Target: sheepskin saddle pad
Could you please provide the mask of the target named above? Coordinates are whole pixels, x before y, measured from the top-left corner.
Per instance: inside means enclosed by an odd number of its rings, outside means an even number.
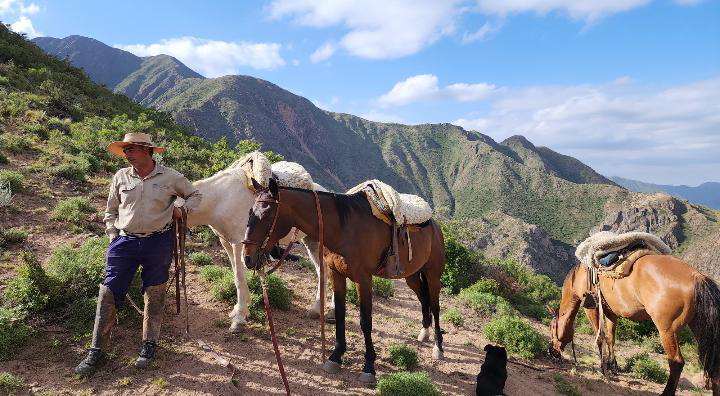
[[[302,165],[293,162],[281,161],[273,164],[258,150],[247,155],[233,165],[240,168],[246,174],[248,188],[254,191],[251,178],[253,178],[261,185],[267,187],[269,182],[270,177],[274,177],[281,187],[289,187],[313,190],[313,182],[312,178]]]
[[[405,194],[399,193],[388,185],[378,180],[370,180],[359,184],[346,192],[352,194],[363,191],[373,209],[373,213],[376,217],[392,226],[392,217],[396,220],[398,224],[420,224],[429,220],[432,216],[432,209],[426,201],[417,195]]]
[[[661,239],[654,235],[643,232],[631,232],[620,234],[603,230],[591,236],[581,243],[576,250],[576,256],[583,264],[597,269],[599,274],[616,279],[622,278],[629,275],[636,260],[646,255],[655,254],[671,254],[671,249]]]

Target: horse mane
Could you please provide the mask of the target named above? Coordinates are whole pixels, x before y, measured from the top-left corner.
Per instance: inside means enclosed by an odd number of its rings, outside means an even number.
[[[329,196],[335,205],[340,221],[341,225],[345,225],[346,222],[349,216],[353,211],[363,213],[368,213],[369,204],[364,194],[360,192],[352,194],[346,194],[320,191],[316,191],[319,196]],[[313,192],[310,190],[291,187],[284,187],[280,186],[279,189],[284,190],[306,192]]]

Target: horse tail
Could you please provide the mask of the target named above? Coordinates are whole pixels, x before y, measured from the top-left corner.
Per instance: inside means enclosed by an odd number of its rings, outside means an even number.
[[[690,323],[691,329],[697,340],[699,360],[705,372],[706,378],[713,379],[720,378],[720,289],[714,281],[706,276],[701,276],[696,281],[694,294],[696,314]]]

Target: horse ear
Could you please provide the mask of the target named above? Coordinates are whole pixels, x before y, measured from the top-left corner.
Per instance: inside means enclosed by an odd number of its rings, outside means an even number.
[[[253,176],[251,179],[252,185],[255,191],[258,192],[262,189],[263,189],[263,186],[258,183],[256,179]]]
[[[271,193],[273,196],[277,196],[278,194],[278,185],[275,179],[271,177],[269,180],[269,189]]]

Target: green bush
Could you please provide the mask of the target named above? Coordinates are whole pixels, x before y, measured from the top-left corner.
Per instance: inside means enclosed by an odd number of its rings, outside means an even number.
[[[387,279],[373,276],[372,281],[373,294],[380,297],[387,298],[394,296],[394,287],[392,279]]]
[[[69,304],[65,313],[64,324],[67,329],[76,334],[82,334],[91,329],[94,321],[96,311],[97,297],[85,297],[74,301],[70,304]]]
[[[359,295],[356,284],[353,282],[348,282],[348,285],[346,291],[346,302],[350,303],[356,306],[359,306],[360,302]]]
[[[417,373],[400,372],[381,375],[378,381],[376,387],[378,396],[441,396],[440,392],[433,384],[429,377],[426,373]]]
[[[390,357],[390,362],[394,365],[404,370],[411,370],[417,367],[418,361],[417,353],[415,349],[407,345],[403,344],[392,344],[389,349]]]
[[[586,315],[582,309],[581,309],[576,313],[575,328],[576,333],[590,335],[594,334],[593,328],[588,319]]]
[[[480,277],[480,268],[479,261],[483,258],[482,254],[473,251],[465,247],[451,235],[447,235],[445,241],[445,269],[441,277],[441,284],[445,287],[449,289],[452,294],[457,294],[460,290],[469,286],[476,282]]]
[[[16,193],[21,192],[23,188],[24,176],[18,172],[7,170],[0,170],[0,186],[6,183],[8,184],[12,193]]]
[[[0,247],[2,247],[14,244],[19,244],[24,242],[27,238],[28,233],[21,228],[15,227],[4,231],[0,230]]]
[[[618,318],[616,332],[616,336],[619,340],[628,341],[633,341],[640,344],[646,337],[658,335],[657,329],[651,320],[645,320],[636,322],[625,318]]]
[[[292,297],[292,291],[290,290],[282,279],[274,275],[270,275],[266,276],[268,292],[268,299],[271,307],[283,310],[286,310],[290,308]],[[247,279],[249,289],[253,293],[262,296],[262,286],[260,276],[253,272]]]
[[[24,323],[24,314],[15,308],[0,307],[0,361],[10,360],[26,343],[32,333],[32,329]]]
[[[625,363],[624,370],[632,373],[643,379],[662,384],[666,382],[668,378],[668,375],[665,369],[657,362],[649,357],[648,352],[643,352],[634,355],[628,358]]]
[[[48,261],[47,273],[54,282],[62,286],[58,296],[60,303],[71,303],[82,298],[95,297],[98,292],[98,285],[102,282],[104,275],[106,252],[109,242],[107,237],[89,239],[77,248],[66,246],[60,247],[52,252]]]
[[[207,265],[200,268],[200,276],[206,281],[211,283],[227,275],[228,274],[232,276],[232,270],[229,268],[216,265]]]
[[[581,393],[577,389],[577,388],[568,382],[559,374],[555,374],[553,378],[554,380],[554,386],[557,392],[562,395],[569,396],[581,396]]]
[[[26,138],[22,136],[8,133],[6,134],[0,135],[0,148],[1,148],[13,153],[20,153],[27,150],[31,148],[31,142]]]
[[[23,126],[23,132],[27,134],[36,136],[43,140],[47,140],[48,136],[48,130],[40,124],[36,123],[28,123]]]
[[[510,259],[497,262],[496,266],[516,281],[522,289],[515,291],[508,297],[513,306],[524,315],[540,320],[548,320],[549,316],[545,308],[546,303],[555,306],[559,305],[561,290],[548,276],[536,274],[527,267],[521,264],[517,260]]]
[[[512,314],[514,311],[511,305],[503,297],[481,291],[477,288],[471,288],[473,287],[461,290],[459,296],[460,301],[465,305],[471,308],[480,315],[488,316],[497,313],[503,315]]]
[[[189,260],[194,264],[198,266],[207,266],[212,264],[212,257],[208,254],[204,252],[194,252],[189,255]]]
[[[51,218],[60,221],[70,223],[76,225],[80,225],[87,220],[88,214],[95,213],[96,211],[87,198],[81,197],[73,197],[58,202],[51,215]]]
[[[498,282],[494,279],[488,278],[482,278],[472,285],[465,290],[468,290],[486,293],[497,295],[500,295],[500,290]]]
[[[234,276],[231,270],[223,274],[223,276],[212,281],[210,290],[214,298],[217,300],[226,302],[231,303],[235,302],[237,293],[236,288],[234,281]]]
[[[7,164],[9,161],[6,156],[1,153],[0,154],[0,165],[5,164]]]
[[[3,393],[8,394],[12,394],[21,389],[24,385],[24,380],[20,377],[12,374],[8,372],[0,372],[0,389]]]
[[[524,320],[515,317],[507,316],[501,316],[500,318],[492,320],[486,324],[484,330],[487,337],[490,341],[504,345],[508,352],[525,359],[530,359],[539,357],[545,354],[548,341],[541,335],[528,323]]]
[[[203,225],[199,226],[193,228],[191,232],[197,236],[200,240],[206,244],[210,244],[215,243],[219,241],[218,236],[207,226]]]
[[[464,319],[462,313],[455,308],[448,308],[442,316],[442,320],[449,322],[456,327],[462,327],[464,323]]]
[[[42,311],[47,308],[50,302],[53,288],[52,282],[37,259],[30,252],[23,252],[21,256],[22,263],[18,269],[16,276],[9,281],[3,292],[3,300],[6,305],[17,307],[25,312],[34,313]]]
[[[50,169],[50,173],[54,176],[62,177],[66,179],[82,182],[86,180],[86,176],[91,172],[92,165],[87,156],[72,156],[68,155],[61,164],[55,166]]]

